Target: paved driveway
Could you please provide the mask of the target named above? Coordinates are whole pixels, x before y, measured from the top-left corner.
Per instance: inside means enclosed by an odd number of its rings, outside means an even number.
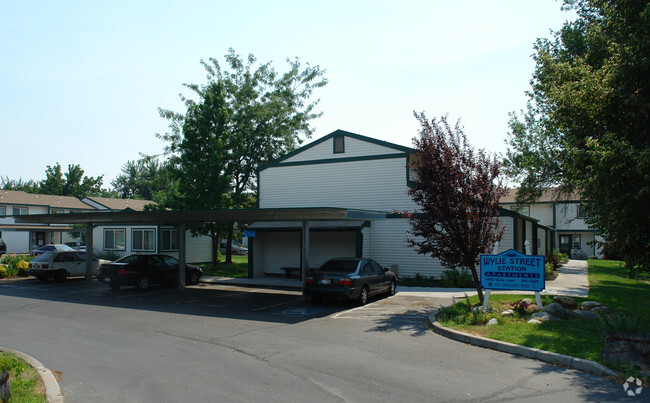
[[[315,306],[293,291],[279,291],[202,284],[183,290],[159,287],[143,293],[129,288],[115,291],[95,282],[71,281],[61,284],[25,280],[0,284],[0,345],[32,355],[48,367],[60,372],[60,384],[67,402],[201,402],[210,401],[265,402],[310,401],[314,402],[427,401],[518,401],[535,402],[558,401],[629,401],[621,386],[599,377],[452,341],[430,332],[424,324],[424,315],[442,302],[433,298],[403,295],[377,300],[361,309],[340,301]]]

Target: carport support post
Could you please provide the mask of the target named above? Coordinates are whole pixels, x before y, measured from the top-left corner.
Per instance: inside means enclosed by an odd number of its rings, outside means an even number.
[[[86,257],[87,255],[86,264],[86,273],[85,278],[88,282],[92,281],[93,275],[93,223],[86,223]]]
[[[179,225],[179,267],[178,274],[179,272],[178,285],[178,289],[184,289],[186,284],[186,247],[185,240],[186,224],[182,221]]]
[[[309,265],[309,221],[302,221],[302,259],[301,266],[302,270],[301,280],[302,293],[304,297],[304,286]]]

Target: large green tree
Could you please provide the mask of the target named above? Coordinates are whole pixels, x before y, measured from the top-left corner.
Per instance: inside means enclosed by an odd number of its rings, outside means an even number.
[[[650,123],[650,3],[646,0],[565,0],[564,7],[574,9],[579,17],[575,21],[566,23],[551,39],[540,39],[536,42],[534,58],[536,66],[531,83],[530,102],[526,113],[511,116],[509,146],[505,161],[509,175],[522,184],[518,197],[521,202],[533,201],[544,187],[559,186],[565,193],[576,189],[587,202],[588,222],[598,233],[615,246],[631,267],[638,265],[647,269],[650,264],[650,215],[646,212],[650,202]]]
[[[153,156],[143,155],[140,159],[126,162],[121,168],[121,172],[111,183],[116,194],[121,198],[141,199],[154,201],[159,204],[163,203],[174,194],[176,193],[177,184],[172,176],[172,172],[169,161],[160,161],[159,157]]]
[[[224,69],[216,58],[201,62],[207,73],[207,84],[184,84],[192,91],[194,98],[181,96],[187,108],[185,114],[159,108],[161,116],[170,120],[170,132],[157,136],[169,143],[165,151],[172,155],[170,160],[178,175],[179,196],[168,205],[175,208],[247,208],[255,205],[256,172],[259,167],[298,147],[303,137],[311,137],[310,121],[321,115],[313,111],[319,100],[311,101],[314,90],[325,85],[324,70],[308,64],[303,68],[299,59],[287,60],[288,71],[278,74],[270,62],[259,64],[252,54],[245,60],[231,48],[224,59],[229,69]],[[227,235],[227,261],[230,261],[233,226],[225,227]],[[203,227],[202,231],[219,238],[222,227],[214,225]]]
[[[102,189],[103,175],[96,178],[90,177],[84,175],[84,170],[78,165],[69,164],[67,173],[63,174],[60,164],[57,163],[53,166],[47,166],[46,171],[46,178],[40,182],[38,193],[44,194],[76,197],[80,199],[87,196],[98,195],[102,195]]]

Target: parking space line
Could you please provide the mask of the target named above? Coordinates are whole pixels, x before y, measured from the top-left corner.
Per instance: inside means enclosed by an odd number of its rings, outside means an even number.
[[[271,305],[269,306],[258,308],[252,309],[252,311],[261,311],[267,309],[289,304],[290,304],[300,300],[299,299],[295,299],[295,300],[288,301]]]

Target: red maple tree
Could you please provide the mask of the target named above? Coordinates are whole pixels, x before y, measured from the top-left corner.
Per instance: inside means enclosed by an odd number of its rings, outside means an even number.
[[[429,121],[423,113],[414,113],[421,126],[418,138],[413,139],[417,156],[409,165],[415,177],[408,192],[419,208],[415,211],[407,212],[412,229],[409,243],[420,254],[429,254],[450,269],[465,268],[470,270],[482,304],[483,295],[477,270],[480,254],[491,252],[496,242],[500,240],[504,231],[498,218],[499,200],[507,192],[500,176],[500,165],[495,157],[482,150],[475,151],[468,143],[462,127],[458,121],[453,128],[448,124],[446,116]]]

